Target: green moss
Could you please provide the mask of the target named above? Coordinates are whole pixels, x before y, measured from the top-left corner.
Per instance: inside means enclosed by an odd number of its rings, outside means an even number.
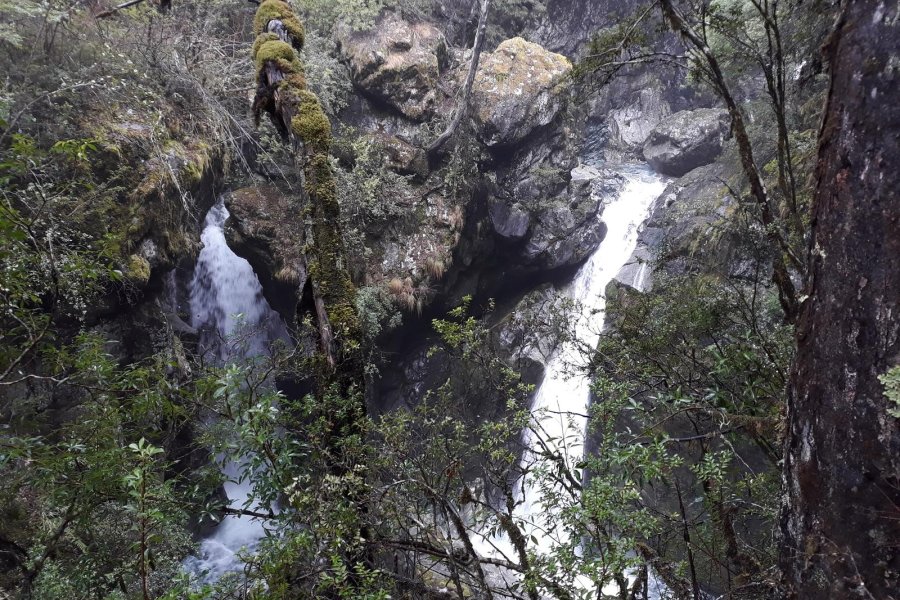
[[[271,33],[263,33],[258,35],[254,41],[251,54],[252,59],[256,62],[257,55],[262,44],[272,41],[281,41],[277,34]]]
[[[288,75],[284,78],[280,84],[280,89],[287,92],[290,87],[290,93],[295,95],[294,102],[299,101],[299,95],[302,90],[306,89],[307,83],[304,73],[301,72],[297,73],[296,72]]]
[[[303,25],[296,16],[290,6],[282,0],[265,0],[259,7],[254,18],[254,33],[258,35],[264,32],[268,24],[272,20],[280,20],[292,38],[293,47],[299,51],[303,48],[305,36]]]
[[[262,70],[266,62],[274,62],[284,74],[302,73],[302,67],[299,62],[293,49],[289,44],[281,41],[276,38],[263,41],[258,47],[256,51],[255,58],[257,70]]]
[[[304,155],[297,157],[304,167],[305,187],[309,202],[306,208],[313,222],[311,239],[307,239],[308,246],[302,250],[307,256],[308,274],[324,302],[339,354],[341,367],[334,372],[323,363],[321,383],[325,384],[337,376],[346,390],[361,385],[361,329],[355,301],[356,293],[344,260],[343,238],[339,226],[340,209],[337,199],[336,184],[329,157],[332,138],[331,125],[316,95],[308,89],[302,67],[291,46],[271,34],[263,33],[269,21],[276,18],[283,22],[296,41],[298,30],[302,36],[302,27],[287,4],[281,0],[266,0],[259,6],[253,25],[258,36],[252,52],[259,71],[268,63],[275,63],[285,76],[278,86],[280,104],[292,108],[291,134],[303,143]]]
[[[142,285],[147,283],[150,279],[151,269],[149,262],[144,258],[137,255],[133,254],[129,257],[125,275],[131,281]]]
[[[186,158],[186,162],[178,175],[183,185],[194,186],[200,183],[209,166],[210,160],[210,154],[209,147],[201,142],[198,142]]]
[[[291,127],[293,134],[300,138],[311,153],[317,155],[328,154],[331,143],[331,123],[323,111],[316,95],[308,90],[301,90],[299,94],[298,112],[291,121]]]

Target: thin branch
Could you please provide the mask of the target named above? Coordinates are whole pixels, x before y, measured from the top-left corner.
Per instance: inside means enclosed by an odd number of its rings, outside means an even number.
[[[472,50],[472,55],[461,98],[454,116],[447,128],[428,148],[426,152],[429,160],[433,159],[444,145],[451,139],[463,118],[468,111],[469,101],[483,46],[488,15],[491,0],[481,0],[481,5],[478,26]]]

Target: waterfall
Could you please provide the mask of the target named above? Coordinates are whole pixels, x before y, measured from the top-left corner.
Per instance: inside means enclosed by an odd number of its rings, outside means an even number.
[[[252,358],[267,355],[274,340],[288,340],[287,330],[281,318],[267,303],[258,279],[249,263],[235,254],[227,245],[223,227],[229,214],[221,199],[207,214],[201,236],[202,247],[190,286],[191,325],[200,332],[200,351],[210,354],[217,363],[245,361]]]
[[[278,341],[289,342],[289,335],[283,320],[266,302],[258,279],[249,263],[232,252],[226,243],[224,226],[229,214],[221,200],[207,213],[201,235],[202,247],[189,288],[190,296],[191,325],[200,332],[199,351],[217,364],[246,363],[270,353],[273,343]],[[265,534],[263,523],[253,517],[228,515],[219,523],[211,534],[202,541],[198,555],[185,560],[185,569],[209,583],[227,573],[240,571],[243,565],[237,554],[243,549],[251,551]],[[246,508],[251,494],[250,481],[241,477],[246,461],[227,461],[222,468],[227,481],[224,485],[231,509]],[[260,508],[251,504],[250,509]]]
[[[587,420],[583,415],[587,415],[591,379],[585,374],[583,348],[597,348],[605,318],[605,289],[628,260],[635,248],[639,227],[646,218],[650,206],[666,187],[662,179],[648,171],[633,167],[622,170],[626,181],[618,197],[605,207],[602,217],[608,232],[604,240],[577,273],[574,279],[564,290],[565,296],[572,300],[577,312],[572,317],[575,339],[561,344],[545,365],[545,376],[535,395],[531,413],[540,415],[535,424],[550,450],[559,452],[565,459],[569,470],[583,457]],[[526,484],[522,489],[524,500],[521,506],[522,516],[537,515],[542,511],[540,490]],[[535,535],[539,550],[547,550],[552,541],[564,541],[563,532],[545,532]],[[523,439],[528,455],[522,460],[532,460],[537,449],[536,433],[527,429]]]
[[[647,217],[650,206],[665,188],[664,180],[644,167],[635,165],[624,167],[619,171],[626,179],[618,196],[605,206],[602,216],[608,232],[601,244],[562,292],[577,307],[572,319],[575,339],[563,341],[545,364],[545,377],[536,392],[531,411],[535,416],[535,428],[551,451],[559,451],[570,470],[583,458],[591,380],[584,368],[584,348],[596,348],[604,325],[605,289],[626,263],[635,250],[639,228]],[[561,529],[555,531],[534,525],[544,510],[541,492],[538,486],[520,482],[518,488],[523,499],[514,514],[526,524],[526,537],[533,540],[539,553],[547,553],[552,546],[568,541],[567,533]],[[483,554],[515,556],[511,544],[506,539],[481,539],[478,545]],[[529,429],[522,435],[525,448],[522,465],[536,462],[539,448],[536,434]],[[639,272],[636,278],[642,285],[646,277],[646,272]],[[615,593],[618,589],[614,586],[604,592]]]

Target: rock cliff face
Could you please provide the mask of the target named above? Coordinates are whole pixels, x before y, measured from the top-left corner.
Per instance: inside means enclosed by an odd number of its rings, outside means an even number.
[[[338,139],[363,141],[388,177],[379,188],[390,213],[368,222],[361,233],[365,251],[353,257],[356,284],[380,290],[404,313],[406,325],[383,341],[400,352],[383,371],[392,373],[381,385],[376,404],[382,408],[410,403],[455,367],[447,356],[426,357],[429,317],[442,315],[465,295],[475,296],[477,306],[494,297],[501,302],[495,319],[521,323],[515,298],[529,298],[534,288],[566,276],[601,243],[606,233],[601,200],[617,193],[623,181],[599,157],[638,160],[645,144],[676,110],[691,106],[689,97],[672,93],[671,85],[648,73],[629,76],[588,103],[573,102],[570,59],[517,36],[482,54],[475,78],[468,117],[444,160],[430,166],[423,150],[456,108],[456,93],[468,68],[469,53],[452,48],[433,25],[405,21],[395,13],[385,13],[371,30],[356,32],[340,27],[336,34],[338,48],[359,94],[336,120]],[[304,274],[291,267],[291,244],[302,244],[301,216],[282,202],[259,203],[266,190],[249,188],[232,193],[227,201],[232,214],[228,237],[235,249],[255,266],[272,305],[288,316],[299,299],[287,289]],[[670,162],[702,164],[721,135],[717,114],[695,125],[696,114],[681,115],[682,128],[669,133],[681,145]],[[516,336],[508,331],[494,341],[511,362],[521,361],[510,345]],[[519,365],[539,379],[540,366],[533,355]],[[682,187],[702,186],[713,174],[700,171]],[[339,154],[347,170],[359,159]],[[644,245],[648,256],[656,247]]]
[[[419,313],[440,316],[468,293],[482,300],[500,298],[506,307],[496,318],[516,309],[508,301],[580,264],[605,236],[600,199],[617,191],[620,181],[608,170],[578,166],[582,132],[576,123],[581,118],[570,102],[570,60],[521,38],[508,39],[482,55],[473,89],[470,115],[451,152],[460,161],[429,165],[422,150],[432,139],[435,121],[447,118],[455,107],[455,94],[467,68],[468,55],[452,49],[432,25],[408,23],[394,14],[385,14],[370,31],[338,30],[339,49],[360,94],[337,120],[346,125],[337,135],[359,136],[392,175],[381,188],[392,211],[390,217],[368,224],[363,232],[366,254],[350,258],[358,263],[357,284],[381,289],[407,314],[402,353],[389,369],[404,374],[400,381],[393,377],[382,385],[380,406],[410,402],[411,389],[420,394],[433,375],[454,368],[445,358],[425,359],[427,323],[417,324]],[[227,201],[231,214],[228,237],[236,251],[252,262],[273,305],[288,316],[299,298],[285,291],[301,274],[292,267],[291,248],[302,243],[301,217],[282,201],[264,202],[265,189],[247,188],[231,193]],[[540,369],[532,357],[524,366],[536,378]],[[503,349],[498,338],[497,346],[515,362],[513,348]],[[347,157],[348,166],[358,159]]]
[[[448,59],[447,43],[442,33],[432,25],[424,23],[409,23],[393,13],[385,13],[370,31],[355,32],[347,27],[338,28],[338,39],[343,57],[347,61],[354,84],[365,94],[377,101],[392,107],[408,118],[419,121],[427,119],[433,115],[437,96],[436,84]]]
[[[226,232],[228,244],[238,255],[247,259],[259,277],[268,303],[283,316],[287,322],[293,322],[299,293],[304,287],[309,276],[302,255],[305,234],[298,208],[289,197],[273,186],[262,185],[236,189],[226,195],[225,203],[231,215]]]
[[[681,176],[696,168],[713,162],[721,152],[730,123],[727,111],[723,109],[698,109],[689,111],[681,111],[666,118],[651,130],[643,145],[643,155],[649,164],[662,173],[673,176]]]

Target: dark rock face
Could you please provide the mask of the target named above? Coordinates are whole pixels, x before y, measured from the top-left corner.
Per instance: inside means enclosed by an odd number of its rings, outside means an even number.
[[[652,130],[643,145],[643,156],[654,169],[664,174],[678,177],[697,167],[713,162],[721,152],[729,126],[728,112],[722,109],[697,109],[688,111],[681,111],[666,118]]]
[[[693,170],[682,177],[672,181],[651,207],[650,214],[639,232],[635,250],[614,281],[614,285],[651,290],[655,271],[679,275],[689,269],[699,268],[740,277],[745,269],[745,259],[753,254],[745,247],[753,241],[739,239],[724,226],[737,204],[724,182],[740,176],[733,170],[736,166],[717,162]]]
[[[301,291],[305,286],[308,275],[302,252],[304,237],[303,223],[299,211],[290,203],[290,198],[273,186],[252,186],[238,189],[227,195],[225,202],[230,214],[225,231],[228,243],[234,252],[248,261],[259,278],[269,305],[284,317],[287,323],[293,323]]]
[[[724,219],[727,208],[735,202],[722,182],[727,170],[718,164],[711,164],[694,170],[671,183],[656,201],[649,219],[639,237],[639,242],[652,246],[654,251],[664,251],[668,259],[690,255],[703,250],[697,244],[708,238],[712,225]]]
[[[895,404],[878,378],[900,363],[900,272],[895,261],[900,252],[900,171],[895,167],[900,153],[900,78],[897,73],[900,36],[898,5],[871,0],[848,3],[825,51],[831,65],[831,86],[820,136],[813,210],[809,284],[798,324],[797,348],[788,403],[788,428],[784,464],[785,502],[781,525],[781,562],[794,599],[815,600],[830,598],[898,598],[900,587],[900,426]]]
[[[527,233],[531,224],[531,218],[527,210],[519,203],[508,204],[499,198],[490,198],[489,203],[489,214],[492,227],[495,233],[502,238],[513,241],[522,239]]]
[[[354,84],[366,95],[397,110],[405,116],[414,120],[425,120],[433,114],[437,97],[435,88],[441,71],[447,60],[447,45],[443,35],[438,29],[427,23],[410,23],[393,13],[385,13],[371,31],[355,32],[346,27],[339,28],[337,35],[342,55],[349,65]]]
[[[639,90],[638,89],[633,100],[629,104],[610,110],[607,116],[609,126],[610,142],[622,150],[635,151],[641,149],[653,130],[671,114],[671,108],[669,102],[665,99],[660,85],[651,85]]]
[[[622,17],[634,11],[641,3],[635,0],[547,0],[546,18],[534,26],[534,39],[554,51],[570,55],[578,54],[583,45],[599,30],[618,23]]]
[[[524,257],[549,270],[579,264],[600,244],[606,233],[606,228],[600,220],[600,201],[612,175],[589,167],[579,167],[572,170],[568,193],[542,210],[537,217],[532,235],[525,247]]]
[[[395,172],[402,175],[415,175],[422,179],[428,176],[429,167],[425,151],[402,139],[398,136],[381,133],[375,135],[375,141],[379,148],[384,154],[385,166]]]
[[[415,348],[407,350],[391,371],[381,381],[376,410],[381,411],[415,407],[425,395],[450,381],[454,387],[453,394],[460,399],[459,410],[462,417],[478,422],[500,416],[506,409],[506,395],[500,392],[492,382],[493,372],[474,370],[471,362],[463,361],[443,351],[432,352],[436,340],[428,335],[417,338]],[[561,300],[553,286],[547,284],[513,301],[505,308],[500,308],[489,319],[491,333],[486,349],[520,374],[524,383],[537,385],[543,378],[545,361],[554,349],[547,343],[552,338],[545,328],[555,305]]]

